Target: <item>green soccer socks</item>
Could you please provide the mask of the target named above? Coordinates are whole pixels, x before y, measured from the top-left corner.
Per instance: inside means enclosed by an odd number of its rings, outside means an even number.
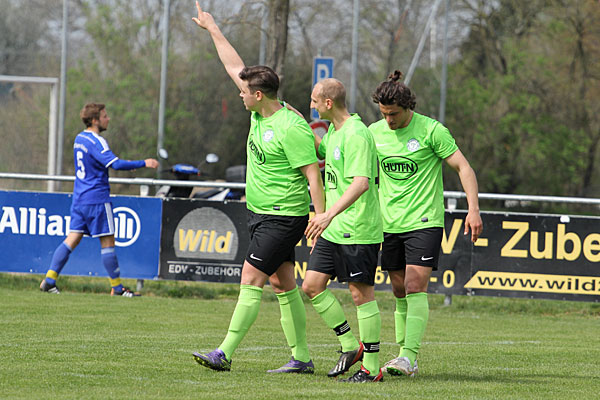
[[[342,352],[345,352],[355,350],[359,347],[358,341],[353,334],[348,324],[342,308],[339,302],[330,290],[326,289],[314,297],[311,301],[315,309],[325,322],[328,327],[334,330],[342,347]]]
[[[357,306],[357,317],[359,326],[361,342],[364,344],[364,352],[363,365],[374,377],[378,374],[380,369],[379,364],[379,352],[381,325],[381,318],[376,300]]]
[[[400,349],[402,349],[404,345],[405,341],[406,324],[407,308],[407,302],[405,297],[401,298],[396,298],[396,309],[394,313],[395,323],[395,327],[396,343],[400,344]]]
[[[429,310],[427,292],[419,292],[406,295],[407,308],[406,325],[406,329],[404,346],[401,350],[400,357],[408,357],[412,365],[414,365],[421,343],[428,320]]]
[[[290,291],[276,294],[279,302],[281,315],[281,325],[288,344],[292,350],[292,355],[296,361],[306,362],[310,361],[310,357],[306,337],[306,311],[301,297],[297,287]]]
[[[252,285],[240,285],[240,291],[237,303],[229,325],[228,332],[223,342],[218,348],[222,350],[226,356],[227,360],[231,360],[232,355],[256,319],[259,311],[263,289]]]

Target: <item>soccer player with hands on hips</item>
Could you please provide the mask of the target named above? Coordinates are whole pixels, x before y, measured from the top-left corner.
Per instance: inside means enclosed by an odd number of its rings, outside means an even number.
[[[230,371],[232,356],[258,315],[264,285],[268,279],[279,301],[281,314],[281,325],[292,353],[291,359],[285,365],[267,372],[276,373],[314,373],[314,366],[310,357],[306,337],[306,312],[294,277],[295,246],[301,239],[307,225],[311,196],[316,213],[322,213],[325,205],[322,180],[314,148],[315,138],[307,122],[299,115],[282,104],[277,97],[279,78],[271,68],[264,66],[246,67],[242,59],[224,36],[210,14],[203,11],[196,1],[197,17],[192,20],[210,34],[220,59],[229,75],[240,91],[240,96],[247,110],[251,112],[250,131],[247,138],[247,165],[246,188],[250,242],[242,269],[239,297],[225,339],[216,349],[208,353],[193,353],[194,359],[201,365],[215,370]],[[310,184],[310,198],[307,185]]]
[[[357,114],[349,115],[345,103],[346,92],[342,83],[330,77],[316,84],[311,95],[311,106],[318,111],[320,118],[332,121],[328,132],[316,146],[320,157],[325,158],[326,194],[326,211],[312,218],[306,231],[307,238],[317,240],[312,251],[302,288],[311,300],[315,309],[337,336],[342,348],[339,360],[327,375],[333,378],[348,371],[352,365],[362,360],[362,366],[345,382],[377,382],[383,380],[379,364],[379,353],[381,320],[377,303],[374,297],[374,278],[377,266],[378,253],[383,237],[377,186],[377,162],[375,144],[369,131]],[[356,307],[360,336],[360,342],[353,334],[339,302],[327,286],[328,281],[336,277],[341,282],[347,282]]]
[[[80,116],[86,128],[76,136],[74,143],[75,179],[71,209],[69,232],[66,238],[54,252],[49,270],[40,286],[41,291],[59,294],[56,282],[71,253],[79,244],[84,234],[99,238],[101,246],[101,260],[108,274],[111,286],[111,295],[131,297],[140,295],[123,286],[121,282],[119,265],[115,251],[114,220],[110,198],[110,190],[108,172],[108,167],[118,170],[130,170],[144,167],[157,168],[159,164],[156,159],[150,159],[130,161],[119,159],[110,149],[107,142],[100,134],[106,130],[110,120],[104,104],[88,103],[81,109]]]
[[[475,242],[482,231],[482,221],[479,213],[478,186],[475,173],[467,160],[457,146],[449,130],[437,121],[414,111],[417,99],[410,89],[401,81],[402,73],[396,70],[387,80],[379,84],[371,98],[378,104],[383,118],[368,126],[376,142],[380,171],[380,184],[379,193],[383,220],[384,238],[381,261],[382,269],[388,272],[396,300],[395,321],[396,341],[400,346],[399,356],[386,363],[383,369],[393,375],[404,375],[414,377],[418,371],[417,357],[429,315],[427,292],[428,284],[432,270],[437,270],[444,225],[444,206],[442,172],[442,159],[457,172],[466,195],[468,206],[464,234],[471,233],[471,241]]]

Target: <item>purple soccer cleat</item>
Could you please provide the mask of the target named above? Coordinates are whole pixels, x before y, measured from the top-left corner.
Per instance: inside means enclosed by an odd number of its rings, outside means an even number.
[[[282,366],[276,369],[266,371],[269,373],[291,373],[310,374],[314,374],[314,365],[312,361],[304,362],[299,361],[292,357],[289,362]]]
[[[223,351],[217,348],[211,352],[203,354],[195,352],[193,354],[195,361],[201,365],[208,368],[219,371],[230,371],[231,367],[231,361],[228,361]]]

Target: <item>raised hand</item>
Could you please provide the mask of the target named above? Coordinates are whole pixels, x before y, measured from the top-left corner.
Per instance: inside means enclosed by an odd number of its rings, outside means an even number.
[[[213,17],[210,13],[204,12],[199,5],[198,1],[196,1],[196,5],[198,13],[198,16],[191,19],[196,23],[196,24],[202,28],[207,29],[211,26],[216,24]]]

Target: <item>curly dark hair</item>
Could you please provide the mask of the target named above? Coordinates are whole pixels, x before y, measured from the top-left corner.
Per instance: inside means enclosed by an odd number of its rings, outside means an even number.
[[[372,100],[376,103],[384,105],[397,105],[405,109],[409,109],[414,110],[416,103],[416,97],[412,92],[401,80],[403,76],[402,71],[396,70],[389,75],[387,80],[380,83],[375,91],[372,95]]]

